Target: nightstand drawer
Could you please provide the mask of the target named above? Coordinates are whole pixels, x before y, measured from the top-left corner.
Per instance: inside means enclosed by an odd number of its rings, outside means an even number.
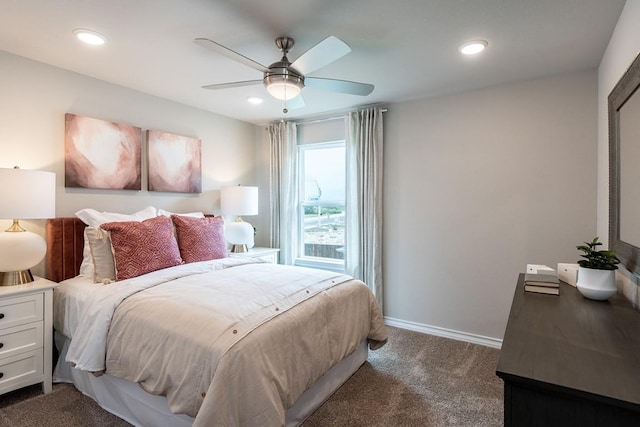
[[[35,350],[43,347],[43,322],[35,322],[33,323],[0,330],[0,364],[6,358],[17,354]]]
[[[21,354],[0,360],[0,393],[14,388],[23,384],[28,384],[33,383],[42,378],[43,374],[43,352],[40,350]]]
[[[43,293],[36,293],[30,295],[8,298],[0,300],[0,330],[24,324],[43,320]]]

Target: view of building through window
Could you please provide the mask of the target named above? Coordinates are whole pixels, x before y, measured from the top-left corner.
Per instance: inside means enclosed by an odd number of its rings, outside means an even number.
[[[345,159],[345,149],[344,142],[338,142],[306,145],[300,147],[300,161],[301,169],[300,178],[301,204],[300,208],[301,240],[300,256],[318,258],[319,260],[344,262],[345,212],[345,188],[346,182]]]

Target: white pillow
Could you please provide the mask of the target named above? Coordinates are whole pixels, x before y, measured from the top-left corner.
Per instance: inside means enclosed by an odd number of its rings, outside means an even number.
[[[127,214],[107,212],[100,212],[94,209],[89,208],[83,209],[74,214],[90,227],[98,228],[101,224],[109,222],[138,221],[142,221],[157,216],[157,209],[151,205],[141,210],[132,214]],[[93,279],[95,275],[95,268],[90,249],[89,241],[85,230],[84,236],[83,259],[79,271],[79,275],[92,278]]]
[[[101,224],[109,222],[137,221],[141,221],[155,217],[157,215],[157,211],[155,207],[149,206],[141,210],[132,214],[127,214],[107,212],[100,212],[89,208],[80,210],[74,214],[90,227],[99,228]]]
[[[176,213],[167,211],[163,209],[158,209],[157,211],[157,215],[160,216],[164,216],[169,217],[172,215],[186,216],[191,217],[200,218],[204,218],[204,213],[202,212],[180,213]]]

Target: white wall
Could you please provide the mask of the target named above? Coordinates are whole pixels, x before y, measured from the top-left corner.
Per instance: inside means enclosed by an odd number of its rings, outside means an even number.
[[[598,181],[597,204],[597,228],[602,240],[608,243],[609,199],[609,187],[608,172],[609,168],[608,131],[608,95],[633,61],[640,51],[640,27],[638,23],[640,19],[640,0],[627,0],[605,53],[598,69]],[[639,303],[638,296],[637,277],[632,276],[625,269],[620,269],[621,275],[618,275],[619,285],[625,295],[637,306]]]
[[[0,51],[0,95],[0,168],[18,166],[24,169],[40,169],[55,172],[57,176],[56,216],[72,216],[76,210],[86,207],[110,211],[133,212],[149,205],[173,211],[200,211],[219,214],[219,187],[229,184],[257,185],[256,167],[259,156],[256,149],[260,131],[256,126],[121,87]],[[64,188],[64,116],[66,112],[126,123],[146,129],[151,129],[200,138],[202,143],[202,194],[159,193],[144,191],[114,191]],[[33,221],[30,230],[42,233],[44,221]],[[143,189],[146,184],[146,172],[143,166]],[[0,220],[0,226],[6,228],[8,222]]]
[[[546,264],[553,267],[559,262],[574,262],[579,258],[575,245],[596,235],[596,215],[597,79],[595,70],[496,87],[439,98],[390,105],[385,117],[384,186],[384,294],[385,316],[422,326],[443,328],[502,340],[518,274],[524,270],[527,263]]]

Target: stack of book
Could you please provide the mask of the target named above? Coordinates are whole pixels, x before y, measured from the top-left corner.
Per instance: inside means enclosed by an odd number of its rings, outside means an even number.
[[[539,293],[553,295],[559,295],[559,280],[557,277],[547,274],[539,274],[525,273],[525,283],[524,290],[527,292]]]

